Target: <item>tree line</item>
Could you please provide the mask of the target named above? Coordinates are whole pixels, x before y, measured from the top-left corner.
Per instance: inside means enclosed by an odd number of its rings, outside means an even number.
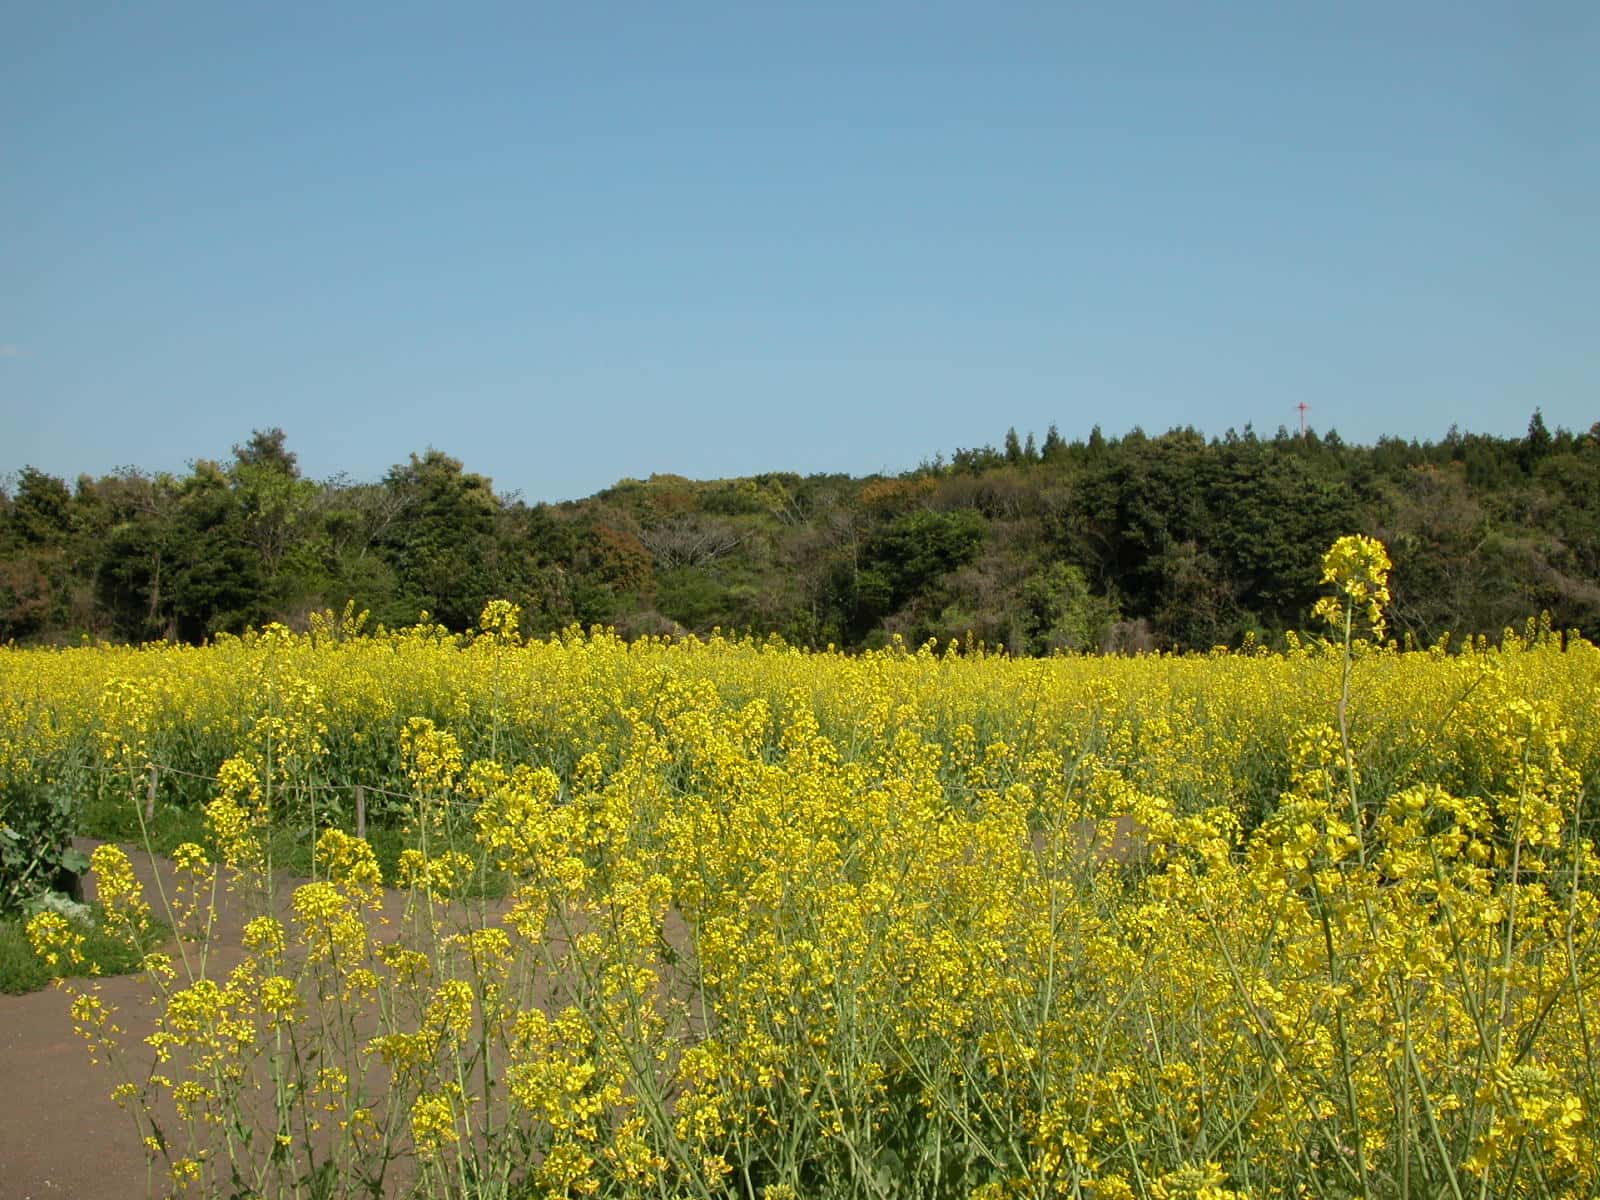
[[[25,466],[0,489],[0,641],[71,642],[87,638],[197,642],[275,620],[302,627],[314,612],[351,603],[392,627],[428,618],[455,631],[469,627],[490,597],[518,601],[529,636],[599,623],[628,635],[745,630],[811,646],[976,638],[1020,652],[1203,649],[1303,627],[1319,591],[1319,557],[1336,536],[1360,531],[1383,539],[1395,561],[1391,627],[1427,643],[1446,633],[1491,633],[1545,610],[1556,625],[1600,639],[1600,422],[1584,433],[1548,429],[1536,411],[1521,439],[1451,432],[1439,440],[1345,444],[1336,434],[1231,432],[1208,439],[1191,428],[1066,441],[1053,425],[1041,439],[1008,431],[999,447],[961,448],[896,476],[770,474],[700,482],[671,474],[624,480],[582,501],[533,505],[495,492],[491,481],[436,448],[412,456],[376,482],[305,479],[281,429],[258,430],[225,461],[198,460],[186,476],[126,469],[72,483]]]

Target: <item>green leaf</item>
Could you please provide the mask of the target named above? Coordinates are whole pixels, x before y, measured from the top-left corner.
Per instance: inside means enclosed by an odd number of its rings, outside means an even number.
[[[89,870],[91,863],[89,856],[74,848],[68,848],[62,852],[59,858],[59,865],[67,870],[80,875]]]

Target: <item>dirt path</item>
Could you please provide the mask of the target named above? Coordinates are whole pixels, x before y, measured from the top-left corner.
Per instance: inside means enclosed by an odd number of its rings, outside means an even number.
[[[118,1079],[105,1064],[94,1064],[70,1017],[71,992],[54,986],[23,996],[0,995],[0,1200],[121,1200],[168,1195],[164,1173],[151,1177],[134,1118],[109,1098]],[[141,974],[71,982],[79,990],[95,990],[125,1032],[118,1040],[134,1077],[142,1078],[154,1057],[143,1041],[154,1029],[160,1007],[152,1002],[149,981]],[[242,960],[241,937],[247,913],[224,892],[218,895],[217,918],[211,932],[206,975],[221,979]],[[130,848],[127,853],[148,900],[159,914],[157,875],[169,896],[175,888],[172,861]],[[292,887],[301,880],[280,879],[278,915],[287,920]],[[394,922],[401,916],[402,901],[398,893],[385,894],[384,915]],[[100,842],[75,838],[75,847],[89,854]],[[93,873],[85,878],[87,899],[96,899]],[[176,1126],[175,1113],[157,1114],[169,1128]],[[163,947],[177,958],[176,942]]]
[[[92,1063],[84,1043],[74,1031],[68,990],[52,987],[23,996],[0,995],[0,1200],[136,1200],[140,1197],[168,1195],[165,1175],[150,1176],[134,1118],[109,1098],[118,1079],[106,1065]],[[149,981],[141,974],[72,982],[82,991],[98,987],[101,1001],[115,1010],[130,1070],[141,1078],[154,1056],[143,1041],[154,1030],[159,1008],[151,1002]],[[243,958],[240,942],[247,913],[222,892],[211,933],[206,974],[221,979]],[[169,896],[173,893],[174,873],[171,861],[129,849],[129,858],[150,902],[159,911],[156,888],[157,872]],[[404,908],[401,893],[386,892],[382,915],[398,924]],[[295,879],[279,879],[279,918],[287,919]],[[75,847],[89,854],[100,842],[76,838]],[[85,879],[88,900],[96,899],[93,873]],[[503,901],[490,901],[489,912],[498,915],[509,906]],[[169,1127],[176,1125],[174,1113],[159,1114]],[[164,948],[177,957],[175,943]]]
[[[74,1032],[69,1010],[70,997],[66,991],[53,987],[22,996],[0,996],[0,1200],[127,1200],[147,1194],[145,1156],[132,1119],[108,1097],[115,1081],[107,1068],[91,1064],[85,1045]],[[120,1009],[119,1019],[136,1043],[152,1030],[154,1014],[148,1003],[148,987],[142,975],[115,977],[99,981],[103,1001]],[[129,856],[142,883],[151,888],[157,867],[148,855],[133,850]],[[98,843],[79,841],[79,848],[89,852]],[[86,882],[92,899],[93,876]]]

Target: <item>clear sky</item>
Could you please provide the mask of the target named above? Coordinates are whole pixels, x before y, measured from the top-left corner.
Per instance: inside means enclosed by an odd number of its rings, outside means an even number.
[[[627,475],[902,470],[931,455],[1057,424],[1063,432],[1291,427],[1304,400],[1313,425],[1358,441],[1466,430],[1519,435],[1536,405],[1550,425],[1584,430],[1600,417],[1600,12],[1595,0],[1419,3],[757,3],[34,3],[0,0],[0,472],[31,464],[68,478],[125,464],[181,471],[193,457],[223,457],[255,427],[283,426],[308,475],[373,478],[432,444],[530,500],[582,496]]]

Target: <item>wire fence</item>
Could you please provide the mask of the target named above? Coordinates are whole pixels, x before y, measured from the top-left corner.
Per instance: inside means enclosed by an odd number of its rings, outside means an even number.
[[[352,793],[355,821],[355,833],[357,837],[366,837],[368,795],[401,801],[407,804],[415,804],[418,800],[414,793],[399,792],[376,785],[362,782],[342,783],[319,781],[314,786],[317,791]],[[161,776],[168,775],[191,779],[213,786],[219,782],[216,776],[203,774],[170,765],[151,761],[145,764],[148,777],[144,811],[146,821],[153,819],[158,798]],[[444,803],[461,808],[476,807],[477,801],[452,792],[440,798]]]

